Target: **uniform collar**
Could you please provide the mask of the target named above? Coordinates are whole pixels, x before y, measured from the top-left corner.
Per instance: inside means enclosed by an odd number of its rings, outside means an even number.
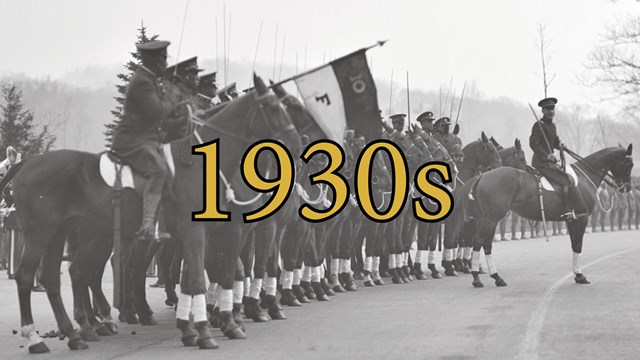
[[[151,74],[154,78],[155,78],[159,77],[151,70],[145,66],[144,65],[140,65],[140,68],[146,71]]]

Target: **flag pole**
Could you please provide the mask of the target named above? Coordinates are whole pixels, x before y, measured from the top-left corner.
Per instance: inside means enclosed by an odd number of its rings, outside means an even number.
[[[406,84],[407,90],[406,88],[407,96],[407,116],[408,120],[407,122],[410,129],[411,122],[411,118],[410,111],[411,111],[410,106],[410,99],[409,80],[409,74],[407,70],[406,75]]]
[[[327,64],[323,64],[302,73],[298,74],[277,82],[269,86],[268,88],[272,88],[276,86],[280,85],[289,81],[295,80],[303,76],[307,75],[320,69],[328,65]],[[382,46],[386,43],[387,40],[383,41],[379,41],[374,44],[370,46],[350,53],[334,60],[332,62],[338,61],[348,57],[356,53],[366,51],[375,47]]]

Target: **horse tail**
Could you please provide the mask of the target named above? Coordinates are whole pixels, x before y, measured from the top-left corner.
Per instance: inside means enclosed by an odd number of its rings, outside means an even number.
[[[18,172],[26,162],[26,160],[24,160],[12,166],[6,174],[6,175],[0,179],[0,193],[3,193],[2,192],[6,186]]]

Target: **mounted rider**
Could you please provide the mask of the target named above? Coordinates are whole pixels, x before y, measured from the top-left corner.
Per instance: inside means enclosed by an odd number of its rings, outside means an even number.
[[[198,67],[197,57],[193,57],[167,68],[165,78],[170,80],[173,84],[181,89],[181,93],[186,94],[186,102],[191,108],[195,113],[200,107],[200,97],[198,96],[199,86],[199,80],[198,73],[204,70]],[[189,131],[189,126],[188,111],[184,108],[176,110],[172,116],[166,118],[161,124],[162,137],[161,138],[161,143],[165,143],[185,137]]]
[[[167,66],[167,48],[171,43],[167,41],[151,41],[136,46],[141,58],[141,63],[130,80],[126,91],[122,121],[115,127],[112,144],[112,151],[148,179],[143,192],[143,210],[142,225],[137,234],[139,238],[147,240],[156,238],[156,232],[155,221],[167,175],[169,170],[161,154],[159,138],[159,128],[161,123],[172,114],[181,103],[176,103],[164,94],[159,78],[164,74]],[[170,236],[164,233],[159,233],[158,237],[165,238]]]
[[[404,134],[405,130],[405,120],[406,114],[395,114],[390,116],[393,128],[400,134]]]
[[[198,92],[200,109],[205,110],[213,106],[212,100],[214,99],[217,93],[217,87],[216,80],[217,72],[214,72],[202,75],[199,77],[199,81]]]
[[[560,140],[557,134],[556,126],[553,121],[557,99],[551,97],[540,100],[538,105],[542,110],[543,117],[533,125],[530,138],[530,146],[534,153],[532,161],[532,166],[536,169],[550,181],[561,186],[560,198],[566,210],[561,217],[566,221],[570,221],[578,219],[574,211],[575,188],[570,177],[558,164],[558,159],[554,153],[554,149],[560,150],[564,150],[564,145]]]

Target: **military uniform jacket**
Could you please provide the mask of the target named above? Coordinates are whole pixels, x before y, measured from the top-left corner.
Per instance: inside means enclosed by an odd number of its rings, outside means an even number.
[[[560,149],[560,140],[557,134],[556,125],[551,121],[544,121],[544,117],[543,120],[538,121],[537,123],[533,125],[530,138],[530,146],[534,153],[532,161],[532,166],[536,168],[543,167],[547,167],[551,165],[547,159],[548,155],[552,153],[553,149]],[[551,148],[550,150],[545,140],[545,136]]]
[[[173,112],[174,104],[163,94],[161,86],[155,75],[141,66],[130,79],[126,92],[124,104],[124,113],[121,121],[116,127],[113,138],[112,147],[119,155],[125,155],[143,145],[152,144],[159,144],[159,127],[162,121]]]

